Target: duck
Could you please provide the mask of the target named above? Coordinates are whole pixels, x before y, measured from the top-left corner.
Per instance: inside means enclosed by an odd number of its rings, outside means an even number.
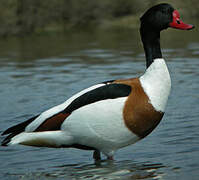
[[[18,145],[16,144],[39,147],[60,148],[76,148],[84,150],[92,150],[94,160],[101,160],[101,152],[109,160],[113,160],[115,152],[119,149],[135,143],[148,135],[157,127],[164,115],[171,87],[171,78],[165,61],[162,56],[160,45],[160,32],[168,28],[172,28],[184,30],[190,30],[194,28],[194,25],[184,23],[180,18],[180,13],[169,4],[165,3],[161,3],[150,8],[144,13],[140,19],[140,34],[146,60],[146,70],[141,76],[124,79],[110,80],[96,84],[77,93],[61,104],[51,108],[21,123],[9,128],[2,133],[2,136],[6,136],[1,143],[2,146]]]

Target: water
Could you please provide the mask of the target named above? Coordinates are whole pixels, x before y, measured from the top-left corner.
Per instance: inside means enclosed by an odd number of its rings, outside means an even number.
[[[175,179],[179,178],[183,180],[190,179],[198,179],[199,169],[199,97],[198,93],[199,85],[199,37],[196,30],[188,32],[173,30],[169,30],[162,33],[161,39],[164,58],[166,59],[171,73],[172,81],[172,90],[164,118],[158,127],[147,137],[141,141],[135,144],[120,150],[116,153],[114,162],[103,161],[100,163],[95,164],[92,159],[92,152],[73,149],[59,149],[35,148],[22,146],[0,147],[0,179],[96,179],[123,179],[127,180],[132,179]],[[145,68],[144,56],[138,30],[130,30],[119,29],[106,31],[74,32],[63,34],[45,35],[22,38],[11,38],[0,41],[0,132],[13,125],[23,121],[53,106],[61,103],[75,93],[82,89],[102,81],[120,78],[127,78],[141,75]]]

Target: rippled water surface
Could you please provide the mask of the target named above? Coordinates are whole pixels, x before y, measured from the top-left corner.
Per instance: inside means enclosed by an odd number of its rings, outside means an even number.
[[[163,55],[167,62],[172,78],[172,89],[165,115],[159,126],[147,137],[138,143],[125,148],[118,151],[115,156],[115,161],[111,162],[105,161],[95,164],[92,159],[92,152],[73,149],[59,149],[35,148],[22,146],[0,147],[0,179],[120,179],[194,179],[198,179],[199,171],[199,51],[199,37],[197,31],[192,31],[186,32],[174,30],[169,30],[162,33],[162,47]],[[77,32],[62,34],[46,35],[22,38],[23,37],[0,40],[0,132],[13,125],[23,121],[53,106],[61,103],[75,93],[82,89],[102,81],[120,78],[126,78],[138,76],[144,72],[145,66],[145,60],[139,34],[137,30],[115,30],[92,32]]]

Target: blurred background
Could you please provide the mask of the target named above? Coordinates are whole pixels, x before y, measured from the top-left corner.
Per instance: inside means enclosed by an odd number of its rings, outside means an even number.
[[[53,32],[71,30],[71,28],[77,28],[77,26],[83,28],[106,28],[112,26],[120,26],[131,27],[136,25],[139,21],[137,17],[140,17],[145,10],[149,7],[161,2],[163,2],[158,0],[114,0],[83,0],[1,0],[0,7],[0,36],[19,35],[23,35],[32,33]],[[186,16],[186,18],[197,18],[199,15],[199,4],[197,0],[177,0],[173,1],[169,0],[165,2],[171,3],[175,7],[180,10],[182,16]]]

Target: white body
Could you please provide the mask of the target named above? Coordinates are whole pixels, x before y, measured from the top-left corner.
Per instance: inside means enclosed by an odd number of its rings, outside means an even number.
[[[134,143],[140,139],[137,135],[133,134],[125,125],[123,118],[123,112],[124,104],[127,98],[127,97],[103,100],[90,104],[84,106],[72,112],[63,123],[60,131],[32,132],[47,118],[62,111],[75,99],[86,92],[105,85],[106,84],[98,84],[82,91],[73,96],[64,103],[44,112],[36,119],[26,127],[25,132],[18,134],[17,136],[13,137],[9,144],[15,144],[36,145],[42,142],[46,145],[57,147],[61,145],[66,145],[79,144],[96,148],[108,156],[112,156],[117,149]],[[149,98],[151,103],[156,110],[164,112],[170,90],[171,84],[169,73],[166,65],[164,59],[156,59],[146,71],[144,75],[140,77],[141,84]]]
[[[140,77],[140,81],[143,88],[145,92],[148,96],[150,100],[150,102],[157,111],[165,112],[165,110],[167,103],[168,97],[170,93],[171,87],[171,81],[169,72],[166,64],[164,60],[165,59],[155,59],[154,61],[149,67],[144,74]]]
[[[75,143],[83,144],[89,146],[97,148],[105,154],[110,156],[116,150],[120,148],[136,142],[136,141],[140,139],[126,128],[123,119],[123,108],[126,98],[127,97],[123,98],[113,99],[100,101],[83,107],[77,110],[70,116],[67,119],[63,124],[62,127],[63,130],[70,133],[73,138]]]

